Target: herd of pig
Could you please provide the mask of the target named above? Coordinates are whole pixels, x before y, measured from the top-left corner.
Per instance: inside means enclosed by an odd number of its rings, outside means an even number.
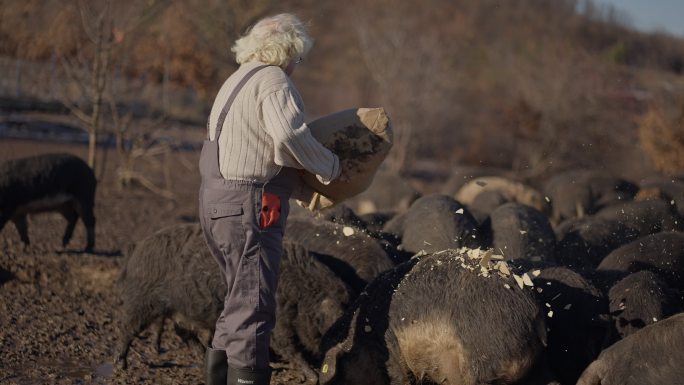
[[[501,176],[469,177],[439,193],[420,196],[387,182],[375,189],[377,204],[386,208],[358,215],[345,204],[314,215],[304,210],[293,210],[287,223],[277,296],[277,322],[270,341],[274,359],[290,362],[313,384],[444,384],[448,385],[505,384],[676,384],[684,382],[684,207],[684,178],[657,176],[638,183],[586,169],[557,174],[532,186]],[[208,340],[200,340],[201,331],[211,331],[224,303],[225,284],[206,246],[198,223],[167,227],[125,249],[119,281],[122,302],[120,348],[116,360],[125,370],[132,341],[152,324],[172,321],[175,332],[202,355]],[[19,166],[0,165],[0,228],[11,219],[22,233],[21,218],[36,207],[71,213],[64,242],[69,242],[74,214],[93,210],[88,186],[90,175],[67,156],[51,155],[41,160],[25,160],[30,181],[14,172]],[[30,199],[19,197],[28,188],[35,190]],[[70,175],[72,182],[58,183],[59,175]],[[81,215],[87,227],[95,221]],[[401,202],[388,209],[387,201]],[[89,249],[95,242],[88,237]]]

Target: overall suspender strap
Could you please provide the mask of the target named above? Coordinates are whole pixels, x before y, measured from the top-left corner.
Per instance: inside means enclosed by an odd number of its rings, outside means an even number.
[[[216,127],[216,133],[214,141],[218,141],[220,136],[225,119],[230,108],[233,103],[235,98],[239,92],[243,87],[248,80],[257,72],[261,69],[266,67],[269,65],[261,65],[254,68],[247,73],[240,81],[233,90],[222,109],[219,116]],[[209,121],[207,124],[207,140],[211,139],[210,138]]]

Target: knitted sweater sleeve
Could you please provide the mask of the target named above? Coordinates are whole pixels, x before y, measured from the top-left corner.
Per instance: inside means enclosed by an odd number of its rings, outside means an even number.
[[[317,175],[322,182],[327,183],[340,175],[340,166],[338,157],[314,138],[304,120],[304,114],[299,95],[288,86],[270,93],[262,99],[261,108],[265,129],[273,140],[275,155],[274,160],[277,165],[304,169]]]

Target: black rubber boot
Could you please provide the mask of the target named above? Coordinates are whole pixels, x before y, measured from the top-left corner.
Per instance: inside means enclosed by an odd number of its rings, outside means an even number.
[[[228,371],[227,356],[225,350],[214,349],[208,346],[205,356],[205,385],[226,385],[228,380]]]
[[[247,369],[237,369],[231,367],[228,372],[228,385],[270,385],[271,370],[270,368],[257,370]]]

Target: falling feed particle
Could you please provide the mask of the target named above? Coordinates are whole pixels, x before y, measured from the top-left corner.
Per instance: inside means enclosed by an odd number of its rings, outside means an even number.
[[[528,276],[526,272],[522,277],[523,281],[523,283],[527,286],[533,286],[533,284],[529,276]]]
[[[364,330],[366,333],[370,333],[372,329],[370,325],[366,325],[364,326]]]
[[[458,209],[455,213],[458,214],[463,214],[464,212],[463,208]]]
[[[506,284],[504,284],[504,287],[507,289],[511,289],[510,285]]]
[[[548,312],[547,315],[550,319],[551,318],[553,317],[553,312],[552,310]]]
[[[354,229],[350,227],[345,226],[342,231],[343,231],[343,234],[348,237],[354,234]]]
[[[520,234],[523,235],[527,233],[527,231],[521,230],[520,229]]]
[[[656,317],[653,317],[653,321],[656,322],[658,321]]]
[[[501,260],[498,264],[498,270],[502,273],[506,275],[510,275],[510,271],[508,267],[506,262],[502,261]]]
[[[563,308],[566,310],[570,310],[570,309],[572,305],[573,304],[568,304]]]
[[[547,202],[550,203],[550,198],[547,196],[544,197]]]
[[[534,270],[533,272],[532,270],[532,274],[534,277],[538,277],[540,275],[541,271],[539,270]]]
[[[491,250],[487,250],[482,256],[480,260],[480,265],[484,268],[489,268],[489,263],[491,259],[492,253],[493,255],[493,250],[489,249]]]
[[[515,274],[513,274],[513,277],[520,288],[523,289],[524,287],[524,285],[523,278]]]
[[[549,308],[551,308],[551,305],[549,303],[545,303],[545,306]]]

